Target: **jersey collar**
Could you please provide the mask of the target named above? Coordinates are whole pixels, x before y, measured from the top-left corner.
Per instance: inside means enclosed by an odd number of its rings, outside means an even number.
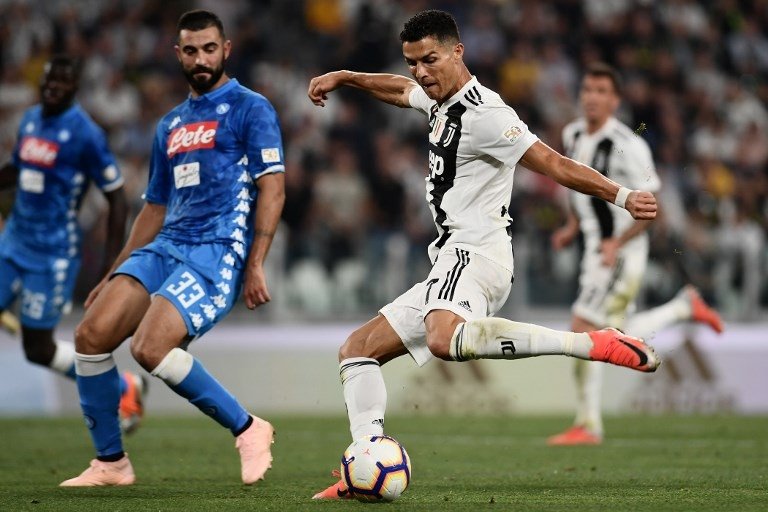
[[[447,100],[439,107],[442,112],[454,104],[460,101],[464,96],[470,88],[481,85],[474,74],[469,81],[456,93]]]
[[[188,97],[190,101],[195,102],[206,100],[214,102],[214,103],[231,90],[239,85],[238,81],[234,78],[230,78],[226,83],[214,90],[195,98],[192,97],[190,93],[189,97]]]

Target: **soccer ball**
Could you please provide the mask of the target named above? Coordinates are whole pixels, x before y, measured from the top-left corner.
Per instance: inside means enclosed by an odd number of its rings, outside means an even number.
[[[411,476],[411,465],[409,457],[404,448],[392,437],[383,435],[379,436],[367,436],[354,441],[342,455],[340,469],[342,478],[353,497],[361,501],[392,501],[399,497],[409,484]]]

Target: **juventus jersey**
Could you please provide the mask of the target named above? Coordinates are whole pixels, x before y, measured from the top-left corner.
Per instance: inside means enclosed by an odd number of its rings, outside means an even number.
[[[439,235],[429,247],[429,255],[433,265],[441,249],[450,246],[476,253],[488,258],[513,271],[511,239],[508,230],[512,221],[509,210],[515,167],[524,154],[538,139],[519,118],[513,109],[505,104],[497,93],[483,86],[473,77],[463,88],[441,105],[428,97],[421,87],[413,87],[409,96],[410,106],[427,114],[429,118],[429,173],[426,179],[426,196]]]
[[[573,159],[591,166],[609,178],[631,189],[639,189],[655,192],[660,188],[660,181],[657,175],[649,146],[642,137],[636,134],[627,126],[616,119],[612,117],[598,131],[589,135],[586,122],[582,117],[567,125],[563,130],[563,143],[567,154]],[[573,191],[571,195],[571,206],[578,217],[587,248],[593,250],[598,247],[602,239],[619,236],[635,222],[630,213],[624,209],[600,199]],[[622,249],[647,251],[648,236],[646,231],[630,240]]]

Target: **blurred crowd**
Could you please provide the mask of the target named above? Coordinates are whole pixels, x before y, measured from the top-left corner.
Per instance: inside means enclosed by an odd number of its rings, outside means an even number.
[[[372,312],[427,274],[426,247],[436,233],[425,203],[426,145],[425,120],[417,113],[383,105],[353,90],[334,93],[324,109],[313,106],[305,96],[309,78],[335,68],[408,74],[397,37],[405,19],[424,8],[448,9],[458,20],[469,69],[483,84],[498,91],[542,140],[561,151],[560,131],[578,113],[578,91],[582,68],[598,59],[617,66],[625,80],[625,98],[620,117],[650,143],[662,181],[662,215],[653,228],[652,261],[646,277],[644,299],[649,305],[668,299],[683,283],[692,282],[731,320],[756,320],[768,307],[768,254],[765,241],[768,213],[768,0],[484,0],[252,0],[116,0],[0,0],[0,160],[8,159],[23,109],[37,101],[37,85],[44,62],[53,53],[71,53],[86,59],[79,101],[107,132],[122,169],[134,215],[141,206],[154,127],[159,118],[188,94],[173,49],[177,16],[190,8],[209,8],[220,16],[234,47],[226,68],[231,77],[269,97],[280,115],[286,154],[287,199],[283,225],[273,247],[271,272],[276,314],[300,310],[317,317],[340,317]],[[554,253],[549,244],[550,233],[563,222],[568,195],[553,182],[521,168],[516,175],[513,207],[516,266],[515,307],[568,306],[575,296],[579,250]],[[101,205],[95,196],[86,203],[81,219],[90,230],[84,257],[84,269],[97,269],[104,229],[99,221]],[[78,292],[81,298],[99,277],[84,271]],[[12,195],[2,197],[5,213]]]

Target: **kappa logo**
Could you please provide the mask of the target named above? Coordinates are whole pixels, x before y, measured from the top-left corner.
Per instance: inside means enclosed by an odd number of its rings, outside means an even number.
[[[463,301],[459,301],[458,305],[463,308],[470,312],[472,312],[472,310],[470,304],[468,300],[461,300]]]
[[[170,158],[177,154],[200,149],[209,149],[215,147],[215,137],[218,125],[218,121],[203,121],[205,122],[193,123],[184,125],[172,131],[169,136],[167,146],[167,156]]]
[[[48,140],[26,135],[22,140],[19,153],[19,156],[22,161],[44,167],[53,167],[55,161],[59,151],[60,146],[56,143]]]

